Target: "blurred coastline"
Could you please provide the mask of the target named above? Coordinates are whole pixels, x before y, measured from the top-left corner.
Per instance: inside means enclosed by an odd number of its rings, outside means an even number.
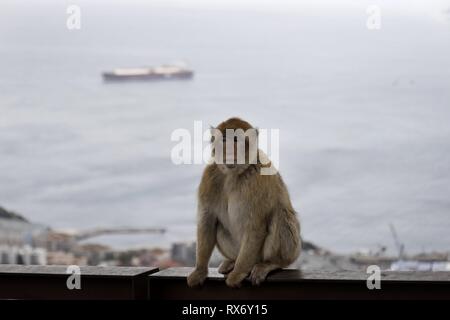
[[[156,228],[126,229],[122,228],[114,229],[98,229],[86,232],[54,230],[46,226],[32,223],[23,217],[0,207],[0,264],[44,265],[113,266],[154,266],[162,269],[171,267],[188,266],[195,266],[196,246],[195,241],[182,241],[170,243],[168,247],[159,247],[153,243],[139,248],[125,248],[119,249],[100,244],[95,241],[96,235],[102,233],[137,234],[141,232],[163,234],[166,229]],[[305,240],[302,245],[302,252],[298,260],[289,267],[304,270],[325,271],[366,270],[368,266],[377,265],[381,270],[410,271],[450,271],[450,252],[424,252],[413,255],[407,255],[402,248],[398,256],[387,256],[385,246],[374,251],[358,252],[347,254],[339,254],[320,247]],[[210,262],[210,267],[218,267],[223,258],[216,248]]]

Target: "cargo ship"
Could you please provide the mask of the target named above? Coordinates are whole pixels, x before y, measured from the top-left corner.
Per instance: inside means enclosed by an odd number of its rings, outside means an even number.
[[[136,81],[167,80],[184,80],[191,79],[195,73],[191,70],[183,66],[175,65],[163,65],[155,67],[124,68],[113,69],[115,70],[102,73],[104,81]]]

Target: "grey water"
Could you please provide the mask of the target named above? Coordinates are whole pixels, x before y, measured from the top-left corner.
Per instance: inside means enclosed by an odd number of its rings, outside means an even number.
[[[260,128],[280,129],[280,170],[301,220],[303,237],[332,250],[347,252],[386,245],[392,250],[395,245],[388,225],[393,224],[407,251],[449,250],[450,241],[450,18],[444,10],[438,19],[428,15],[384,13],[381,30],[367,30],[365,3],[342,10],[254,10],[246,8],[119,3],[109,5],[81,1],[81,30],[66,29],[66,2],[25,3],[6,0],[0,4],[0,205],[23,214],[32,221],[63,229],[127,226],[164,226],[170,231],[164,236],[99,237],[98,241],[120,247],[163,245],[195,238],[195,193],[204,165],[174,165],[169,157],[172,148],[171,133],[178,128],[193,130],[194,120],[201,120],[207,126],[214,125],[231,116],[240,116]],[[101,72],[114,68],[162,64],[183,59],[196,71],[193,81],[110,84],[102,83]]]

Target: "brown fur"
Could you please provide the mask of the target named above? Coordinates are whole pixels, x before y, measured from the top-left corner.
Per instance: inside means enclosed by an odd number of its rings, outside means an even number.
[[[288,266],[296,260],[300,253],[301,243],[299,223],[291,203],[287,189],[279,173],[272,175],[261,175],[260,171],[263,166],[259,161],[255,164],[239,164],[231,168],[223,164],[210,164],[205,168],[198,191],[198,218],[197,241],[197,255],[196,268],[188,278],[188,285],[193,286],[202,284],[206,277],[209,259],[213,250],[216,245],[226,259],[219,268],[219,273],[228,274],[226,284],[232,287],[238,287],[243,279],[249,274],[254,285],[262,282],[270,271]],[[217,128],[225,133],[225,129],[241,129],[246,130],[252,127],[249,123],[238,118],[232,118],[220,124]]]

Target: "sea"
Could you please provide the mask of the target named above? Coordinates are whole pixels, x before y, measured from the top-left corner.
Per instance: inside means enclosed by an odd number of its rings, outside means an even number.
[[[127,227],[167,227],[166,234],[100,236],[89,240],[119,248],[169,246],[175,242],[195,240],[196,192],[205,164],[175,164],[170,155],[176,143],[170,138],[176,129],[186,129],[193,133],[195,121],[201,121],[205,130],[232,116],[241,117],[260,129],[279,129],[279,170],[289,190],[293,204],[300,218],[303,238],[335,252],[376,251],[383,246],[396,253],[395,235],[408,252],[448,251],[450,243],[450,2],[430,1],[416,10],[405,0],[396,5],[381,0],[379,26],[368,25],[370,1],[344,1],[347,5],[338,6],[330,1],[321,6],[310,1],[297,6],[292,2],[249,2],[245,5],[235,2],[147,1],[43,1],[3,0],[0,4],[0,205],[23,215],[33,222],[64,230]],[[125,83],[103,83],[101,73],[119,67],[152,66],[184,60],[195,72],[193,80]],[[80,29],[67,28],[70,4],[80,8]]]

